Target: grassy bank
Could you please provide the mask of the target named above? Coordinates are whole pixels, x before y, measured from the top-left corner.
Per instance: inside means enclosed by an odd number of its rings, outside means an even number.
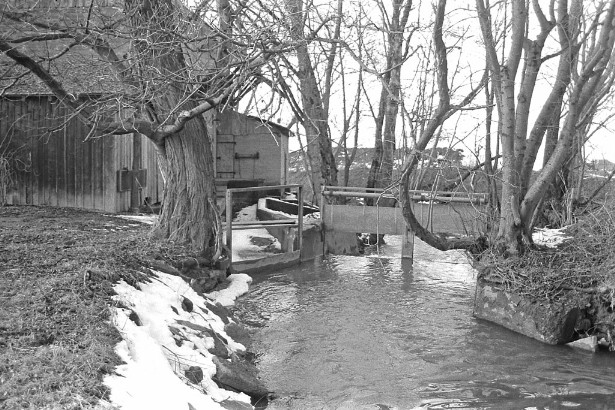
[[[93,406],[109,394],[101,379],[121,362],[112,350],[121,337],[109,321],[109,308],[113,292],[112,284],[122,279],[133,285],[145,278],[141,261],[154,258],[165,259],[165,255],[181,255],[181,250],[150,240],[148,226],[115,217],[73,209],[10,206],[0,208],[0,343],[0,408],[53,409],[75,409]]]

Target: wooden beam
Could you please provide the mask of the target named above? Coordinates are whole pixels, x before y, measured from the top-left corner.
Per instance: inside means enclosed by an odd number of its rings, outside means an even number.
[[[265,224],[265,225],[255,222],[254,224],[246,225],[237,225],[233,224],[232,228],[233,232],[235,230],[240,230],[259,229],[277,227],[298,227],[297,223],[292,224],[284,223]]]
[[[233,192],[241,192],[264,191],[269,191],[285,189],[298,189],[300,185],[298,184],[292,184],[288,185],[281,185],[263,186],[257,187],[235,188],[229,188],[227,191],[229,190]]]

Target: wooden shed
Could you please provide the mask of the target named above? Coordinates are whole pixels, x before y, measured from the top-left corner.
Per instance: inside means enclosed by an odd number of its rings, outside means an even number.
[[[153,203],[162,201],[163,181],[158,167],[156,148],[150,140],[140,135],[92,137],[89,129],[53,96],[42,82],[0,53],[0,91],[0,203],[75,207],[112,212],[123,212],[144,202],[146,197]],[[229,110],[221,113],[209,112],[205,115],[213,145],[218,194],[223,197],[226,187],[286,183],[289,130],[276,124]],[[55,77],[61,79],[67,92],[87,98],[97,98],[114,92],[122,93],[122,85],[117,73],[90,48],[72,44],[70,39],[18,43],[15,47],[25,53],[43,57],[51,55],[58,57],[47,62],[46,69]],[[51,26],[66,19],[72,22],[90,21],[92,2],[84,0],[11,0],[12,6],[36,13]],[[107,20],[123,18],[121,7],[123,2],[116,0],[96,0],[96,18]],[[13,21],[5,21],[0,27],[0,33],[39,34],[36,27]],[[186,57],[195,69],[204,69],[214,61],[205,55],[187,52]],[[130,39],[122,36],[108,38],[118,54],[130,53]],[[10,174],[2,173],[2,158],[8,159]],[[209,29],[201,23],[195,25],[194,30],[205,33]]]
[[[141,135],[113,136],[86,139],[90,131],[79,119],[71,117],[66,108],[51,95],[13,95],[0,98],[0,152],[13,152],[11,183],[5,195],[7,204],[24,204],[74,207],[111,212],[126,212],[137,203],[142,204],[147,197],[153,203],[163,200],[163,180],[159,171],[155,146],[150,140]],[[228,110],[217,115],[210,130],[215,142],[215,163],[218,196],[223,196],[227,187],[237,187],[284,184],[287,179],[289,130],[274,123]],[[132,178],[137,178],[138,186],[131,203]]]
[[[275,123],[255,117],[245,115],[229,109],[218,114],[214,120],[213,134],[215,142],[214,155],[216,159],[216,176],[219,196],[227,188],[266,185],[287,184],[289,157],[289,138],[291,134],[289,129]]]
[[[162,198],[163,182],[157,167],[157,159],[154,145],[145,137],[140,135],[116,136],[86,139],[91,130],[78,119],[70,116],[66,108],[50,95],[13,95],[0,98],[0,154],[11,159],[10,183],[4,196],[7,204],[23,204],[74,207],[111,212],[120,212],[129,210],[131,202],[131,186],[130,173],[136,153],[142,165],[138,167],[141,171],[136,174],[140,183],[140,203],[146,197],[150,197],[154,203]]]

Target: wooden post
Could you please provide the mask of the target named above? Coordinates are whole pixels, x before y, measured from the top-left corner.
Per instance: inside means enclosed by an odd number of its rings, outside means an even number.
[[[320,206],[321,228],[321,237],[323,245],[322,250],[323,257],[326,253],[327,246],[326,245],[326,232],[325,209],[325,205],[326,199],[324,194],[325,192],[325,186],[322,186],[321,189]]]
[[[303,233],[303,203],[302,186],[299,186],[297,191],[298,209],[298,240],[299,260],[300,262],[302,257]]]
[[[414,239],[415,237],[414,232],[409,229],[406,229],[402,239],[402,259],[408,259],[411,261],[413,260],[414,248]]]
[[[131,185],[130,208],[131,212],[138,213],[140,205],[140,193],[141,189],[138,178],[139,171],[142,167],[142,152],[141,135],[137,133],[132,133],[132,162]]]
[[[232,266],[232,217],[233,213],[232,208],[232,189],[227,188],[225,197],[226,201],[226,245],[228,249],[229,266]]]
[[[410,262],[411,265],[413,263],[415,235],[406,222],[404,217],[404,227],[405,225],[404,233],[402,237],[402,248],[401,252],[402,262],[405,260]],[[410,206],[414,208],[412,202]]]

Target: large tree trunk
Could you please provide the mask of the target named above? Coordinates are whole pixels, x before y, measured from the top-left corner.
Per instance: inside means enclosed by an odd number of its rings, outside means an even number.
[[[215,184],[213,176],[213,157],[205,123],[202,117],[198,117],[187,123],[185,129],[177,134],[167,137],[164,142],[164,158],[167,171],[162,212],[159,220],[157,229],[167,238],[175,242],[191,244],[193,249],[208,258],[212,258],[217,249],[215,232],[219,232],[217,205],[215,201]]]
[[[388,37],[387,74],[383,80],[383,86],[379,111],[379,117],[377,122],[382,121],[382,124],[376,124],[382,127],[382,140],[378,142],[378,132],[376,142],[376,149],[372,166],[379,162],[373,181],[367,183],[373,182],[375,186],[382,188],[389,186],[393,180],[394,158],[396,147],[396,130],[401,94],[401,67],[403,63],[403,55],[404,35],[409,15],[413,2],[409,0],[395,0],[393,4],[393,10],[390,22]],[[378,148],[382,150],[380,158],[376,157],[379,155]],[[372,176],[372,170],[369,175]]]
[[[515,154],[520,152],[520,142],[516,139],[522,135],[517,133],[517,125],[521,124],[521,119],[516,117],[515,92],[515,79],[522,52],[528,14],[524,2],[518,1],[512,5],[512,42],[507,63],[500,67],[492,63],[498,63],[491,60],[491,69],[499,78],[496,88],[496,97],[501,108],[502,116],[501,120],[503,124],[501,137],[502,157],[502,175],[503,175],[500,219],[498,233],[496,239],[496,244],[504,253],[515,254],[519,252],[523,228],[519,215],[520,193],[520,180],[517,167],[518,163]]]
[[[488,229],[493,228],[491,217],[495,215],[499,212],[499,198],[495,175],[496,170],[492,161],[492,155],[491,144],[492,134],[491,130],[493,119],[493,107],[495,98],[494,89],[489,87],[489,82],[487,79],[485,87],[486,107],[485,132],[485,158],[484,167],[488,185],[489,200],[488,205]],[[496,156],[495,163],[497,163],[497,157],[499,153],[496,152]]]
[[[204,118],[199,115],[186,123],[182,130],[163,139],[158,145],[159,155],[165,175],[163,209],[156,230],[166,238],[176,242],[190,244],[194,251],[206,257],[212,258],[216,252],[216,232],[220,232],[219,215],[215,201],[215,188],[212,149]],[[144,88],[151,87],[155,91],[143,107],[149,117],[160,125],[174,119],[177,112],[194,108],[197,103],[190,98],[188,88],[176,80],[186,75],[186,65],[181,45],[173,34],[177,29],[178,13],[172,0],[151,0],[144,3],[134,0],[126,0],[127,8],[135,34],[134,49],[140,61],[140,78]]]
[[[615,15],[615,0],[611,0],[606,11],[600,33],[594,46],[589,52],[575,83],[569,98],[568,113],[565,120],[556,146],[543,169],[526,194],[521,205],[521,217],[524,222],[531,220],[539,204],[544,198],[548,185],[564,167],[566,162],[572,157],[578,122],[583,112],[601,95],[610,88],[611,82],[605,83],[604,75],[606,70],[611,68],[610,64],[615,44],[615,37],[613,33],[615,26],[613,19]]]

